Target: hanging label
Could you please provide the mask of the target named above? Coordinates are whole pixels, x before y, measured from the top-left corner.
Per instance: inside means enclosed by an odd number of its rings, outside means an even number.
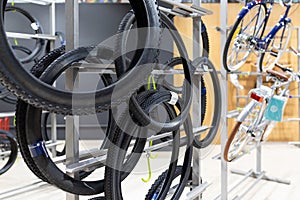
[[[286,97],[274,96],[269,102],[267,107],[266,110],[265,115],[264,115],[267,120],[276,121],[282,121],[284,109],[287,101],[287,99]]]
[[[171,95],[171,99],[168,103],[174,106],[174,104],[175,106],[179,98],[178,94],[174,92],[170,91]]]
[[[32,157],[36,157],[44,155],[46,155],[46,157],[49,157],[48,153],[46,149],[45,142],[43,141],[39,141],[41,142],[38,142],[32,145],[28,145],[29,149],[30,152]]]
[[[40,26],[39,25],[37,22],[35,22],[31,24],[32,29],[36,31],[38,30]]]

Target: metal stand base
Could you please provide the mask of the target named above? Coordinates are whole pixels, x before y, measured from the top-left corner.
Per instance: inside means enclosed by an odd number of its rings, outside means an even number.
[[[37,181],[27,185],[19,187],[9,190],[5,191],[0,193],[0,199],[3,199],[13,197],[19,194],[24,194],[22,193],[32,191],[38,189],[39,189],[44,186],[51,186],[47,183],[45,182],[38,180],[40,181]]]
[[[255,172],[252,170],[251,170],[247,172],[239,170],[231,170],[231,174],[232,173],[243,176],[243,178],[239,183],[237,186],[243,182],[248,178],[255,178],[256,180],[247,188],[240,194],[235,196],[233,199],[235,200],[242,199],[259,181],[263,180],[275,182],[289,185],[290,183],[290,181],[282,179],[277,178],[275,177],[267,176],[265,171],[263,171],[259,173]],[[229,191],[231,191],[235,188],[233,188]]]
[[[300,148],[300,142],[290,142],[287,144],[292,145],[293,145]]]
[[[267,172],[263,171],[259,173],[254,172],[250,173],[251,174],[247,176],[250,177],[257,179],[269,181],[276,182],[278,183],[290,185],[292,183],[288,180],[287,180],[271,176],[266,175],[266,173]],[[244,171],[234,169],[229,171],[231,171],[231,173],[239,175],[245,176],[249,173]],[[260,178],[259,178],[262,174],[263,176]]]
[[[268,176],[265,171],[259,172],[261,173],[256,172],[252,169],[248,171],[236,170],[234,169],[229,171],[234,174],[240,175],[243,177],[239,180],[228,189],[227,194],[229,194],[230,193],[245,181],[249,178],[253,178],[256,179],[256,180],[239,194],[234,197],[233,200],[238,200],[243,198],[259,181],[263,180],[275,182],[277,183],[290,185],[292,183],[288,180],[282,179],[276,177]],[[216,197],[215,200],[219,200],[221,199],[221,195],[220,195]]]

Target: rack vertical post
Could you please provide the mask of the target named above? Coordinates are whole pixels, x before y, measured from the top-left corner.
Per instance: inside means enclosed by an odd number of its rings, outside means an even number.
[[[66,0],[65,5],[66,29],[66,51],[69,51],[79,46],[79,9],[78,0]],[[71,164],[76,163],[79,161],[79,116],[67,116],[66,119],[66,167]],[[71,69],[66,72],[66,89],[70,90],[74,90],[78,83],[78,79],[76,78],[78,73],[75,69]],[[79,196],[67,193],[65,198],[68,200],[79,200]],[[69,174],[75,178],[79,178],[79,173]]]
[[[227,139],[227,134],[228,124],[227,120],[228,102],[228,88],[227,83],[228,85],[227,79],[228,79],[226,70],[225,69],[223,65],[223,51],[224,49],[227,36],[227,18],[228,14],[227,7],[227,0],[221,0],[220,19],[220,25],[221,29],[220,34],[221,32],[220,48],[221,52],[220,57],[221,69],[221,86],[224,86],[223,88],[222,95],[222,103],[223,101],[222,109],[221,128],[222,126],[221,133],[221,194],[220,198],[223,200],[227,200],[228,196],[227,189],[228,191],[228,168],[227,163],[223,157],[223,155],[222,157],[224,151]]]
[[[193,128],[196,128],[201,126],[201,75],[198,74],[193,76],[193,89],[194,87],[193,96],[193,103],[192,107],[193,109],[192,116],[193,124]],[[194,59],[200,56],[201,51],[200,46],[201,48],[201,19],[202,18],[198,17],[193,19],[193,57]],[[192,181],[194,188],[202,184],[201,171],[200,149],[193,148],[193,160],[192,177]],[[201,5],[201,0],[194,0],[193,5],[200,7]],[[200,200],[201,198],[201,194],[200,194],[194,199],[196,200]]]
[[[54,37],[56,30],[56,19],[55,21],[56,15],[56,11],[55,13],[56,5],[55,0],[52,0],[51,4],[50,2],[49,10],[50,18],[49,16],[50,31],[50,35],[53,35]],[[51,139],[52,143],[56,143],[57,141],[57,124],[56,115],[55,113],[51,113],[50,118],[51,116]],[[55,41],[50,41],[50,48],[52,51],[55,47]],[[55,158],[56,154],[56,146],[55,146],[51,148],[52,154]],[[56,85],[55,82],[54,85]]]

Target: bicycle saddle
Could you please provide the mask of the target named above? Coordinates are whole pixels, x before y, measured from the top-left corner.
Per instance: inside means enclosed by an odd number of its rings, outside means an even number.
[[[284,74],[274,70],[270,69],[266,70],[267,73],[279,79],[284,81],[288,81],[289,77]]]

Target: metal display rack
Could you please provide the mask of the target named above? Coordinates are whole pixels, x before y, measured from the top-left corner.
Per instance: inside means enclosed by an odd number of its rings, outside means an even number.
[[[56,13],[55,8],[56,1],[54,0],[20,0],[16,2],[11,0],[12,1],[8,1],[8,3],[30,3],[49,6],[49,26],[50,24],[49,30],[50,30],[49,34],[34,34],[22,33],[10,32],[6,32],[7,37],[11,38],[26,39],[30,40],[33,39],[42,39],[49,40],[50,42],[50,48],[52,51],[55,47],[55,40],[58,38],[55,36],[56,28],[56,21],[55,17]],[[55,146],[60,143],[57,143],[57,129],[56,124],[57,126],[56,120],[56,116],[55,114],[51,114],[51,141],[53,145],[52,144],[51,150],[53,155],[55,156],[56,154]]]
[[[94,150],[93,159],[90,153],[79,151],[78,134],[79,136],[79,119],[76,117],[67,117],[66,124],[66,157],[68,161],[66,164],[66,172],[75,177],[78,177],[78,171],[85,169],[93,169],[105,162],[106,156],[106,150]],[[193,39],[199,44],[201,40],[201,22],[200,17],[208,14],[212,14],[212,12],[200,7],[200,0],[195,0],[191,7],[169,0],[160,0],[163,2],[177,7],[173,9],[168,9],[160,7],[162,11],[184,17],[193,17]],[[70,0],[66,0],[65,8],[66,12],[67,24],[66,41],[67,50],[70,50],[78,46],[79,39],[78,34],[78,26],[79,22],[78,9],[78,1]],[[193,190],[187,194],[187,199],[201,199],[201,193],[210,185],[206,182],[202,181],[200,173],[200,151],[194,148],[193,163],[193,178],[192,182]],[[78,72],[95,72],[100,73],[104,71],[98,64],[96,69],[94,63],[92,67],[86,66],[82,69],[75,70],[73,69],[67,72],[66,80],[67,88],[71,90],[76,80],[74,78]],[[193,107],[200,108],[201,94],[199,93],[201,86],[200,76],[204,73],[200,71],[195,73],[194,84],[195,91],[194,96]],[[195,136],[199,135],[211,127],[203,127],[197,122],[201,122],[201,111],[198,109],[193,109],[194,132]],[[149,151],[157,150],[170,145],[169,141],[164,143],[156,144],[144,150]],[[164,73],[173,74],[183,73],[182,70],[169,70],[164,72],[157,70],[152,73],[166,74]],[[201,51],[200,46],[194,45],[193,48],[193,54],[195,58],[199,56]],[[67,194],[66,199],[69,200],[74,200],[79,199],[79,195]],[[157,140],[162,136],[157,136],[155,137],[151,137],[151,140]],[[115,73],[106,68],[105,73]],[[184,141],[184,137],[180,139]],[[64,162],[60,160],[59,162]]]
[[[290,184],[290,181],[285,180],[274,177],[267,176],[265,171],[262,171],[262,150],[260,144],[256,149],[256,169],[250,169],[249,171],[231,170],[231,172],[235,174],[242,175],[243,177],[230,187],[228,185],[228,164],[222,156],[224,151],[228,135],[228,123],[227,118],[232,118],[237,116],[239,112],[234,112],[228,113],[228,78],[228,74],[226,70],[221,66],[221,85],[225,86],[223,93],[223,100],[222,98],[223,105],[223,109],[222,116],[224,116],[224,119],[222,119],[223,124],[221,132],[221,154],[214,157],[221,159],[221,194],[214,199],[228,200],[228,194],[238,187],[242,183],[246,181],[250,177],[257,179],[247,188],[238,195],[237,195],[232,199],[240,199],[246,195],[260,180],[265,180],[280,183],[286,184]],[[227,15],[228,17],[227,8],[227,0],[221,0],[221,17],[220,21],[221,23],[221,27],[219,30],[221,33],[221,55],[220,60],[222,65],[223,61],[223,51],[227,37]],[[262,85],[262,73],[258,72],[254,72],[250,75],[257,75],[257,86]],[[239,74],[239,72],[236,73]]]
[[[50,30],[49,34],[29,34],[25,33],[7,32],[7,37],[17,38],[22,39],[43,39],[48,40],[52,43],[50,43],[50,48],[54,50],[55,44],[55,40],[57,39],[55,35],[55,29],[56,25],[55,14],[56,14],[55,7],[55,0],[22,0],[14,1],[10,0],[12,1],[8,1],[8,3],[30,3],[49,6],[49,18]],[[20,194],[24,192],[33,190],[47,184],[39,180],[30,184],[25,185],[21,187],[14,188],[10,190],[1,192],[0,194],[0,198],[5,198],[13,196],[17,194]],[[53,155],[55,156],[56,150],[56,146],[60,144],[57,140],[56,118],[55,114],[51,114],[51,141],[46,143],[46,147],[50,149],[51,150]],[[15,116],[15,112],[8,112],[4,113],[0,113],[0,117],[13,117]]]
[[[299,135],[298,137],[299,141],[297,142],[289,142],[289,144],[294,145],[300,147],[300,87],[300,83],[298,83],[298,96],[297,96],[293,98],[298,98],[298,116],[299,118],[293,119],[289,119],[286,121],[299,121],[299,131],[298,129]],[[295,27],[295,28],[297,31],[297,50],[296,48],[293,52],[297,57],[298,67],[298,71],[300,71],[300,52],[299,54],[300,50],[300,27]]]

